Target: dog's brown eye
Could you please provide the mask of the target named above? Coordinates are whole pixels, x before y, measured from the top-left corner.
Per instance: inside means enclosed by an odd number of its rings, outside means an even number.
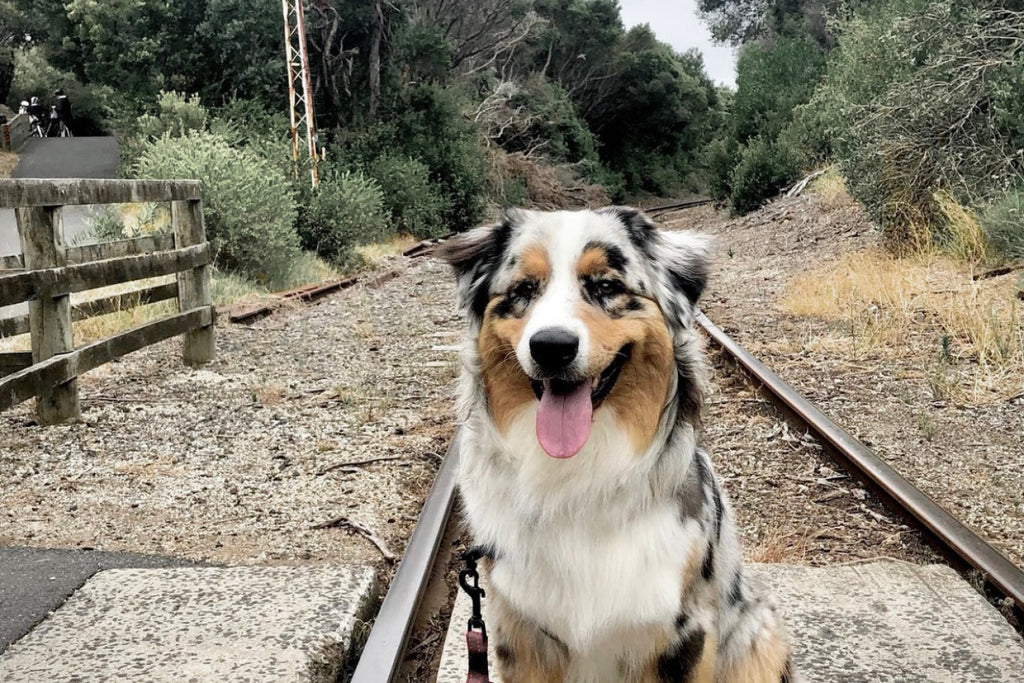
[[[524,301],[529,301],[536,294],[537,288],[537,282],[533,280],[523,280],[516,284],[509,292],[509,296],[513,299]]]
[[[614,297],[626,292],[625,286],[621,281],[610,279],[603,279],[588,283],[588,288],[593,296],[606,299]]]

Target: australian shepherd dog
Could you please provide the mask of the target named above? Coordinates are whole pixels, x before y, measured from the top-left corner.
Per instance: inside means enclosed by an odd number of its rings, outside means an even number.
[[[613,207],[594,211],[562,212],[510,211],[500,223],[472,230],[444,244],[439,253],[455,270],[460,303],[470,322],[460,385],[461,439],[460,495],[469,530],[490,559],[487,588],[490,639],[503,683],[706,681],[740,683],[790,681],[790,641],[772,603],[745,579],[732,515],[706,452],[698,444],[703,382],[702,343],[693,328],[696,303],[707,282],[709,241],[697,234],[659,230],[646,215],[632,208]]]

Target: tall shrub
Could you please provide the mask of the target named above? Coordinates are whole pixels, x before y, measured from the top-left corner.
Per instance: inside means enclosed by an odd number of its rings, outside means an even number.
[[[340,170],[325,165],[319,186],[305,197],[300,210],[298,229],[303,247],[314,251],[322,257],[336,263],[343,264],[350,259],[353,246],[382,240],[389,235],[389,216],[384,207],[383,195],[377,182],[359,171]]]
[[[442,218],[446,204],[429,178],[429,167],[418,159],[386,154],[368,163],[367,171],[380,187],[384,210],[390,213],[394,229],[424,239],[439,237],[450,232]]]
[[[197,94],[192,96],[174,91],[159,91],[155,113],[142,115],[136,120],[140,134],[149,138],[157,138],[166,134],[172,136],[181,136],[193,131],[203,131],[206,126],[208,113]]]
[[[882,227],[885,242],[897,252],[916,239],[922,225],[941,224],[941,209],[933,199],[942,191],[969,208],[1005,194],[1021,173],[1023,160],[1017,152],[1015,127],[1019,110],[1013,98],[1004,97],[1024,59],[1019,46],[1024,40],[1024,11],[1006,9],[1006,3],[982,1],[966,3],[949,0],[899,0],[872,5],[842,25],[840,44],[830,60],[828,81],[814,99],[829,114],[834,147],[852,193]]]
[[[989,205],[981,214],[980,222],[986,236],[994,249],[1001,255],[1005,257],[1024,261],[1024,185],[1010,191],[1003,197]]]
[[[195,131],[180,137],[163,136],[145,145],[137,163],[137,175],[141,178],[195,179],[202,182],[203,202],[208,237],[214,246],[218,266],[271,286],[285,280],[292,264],[299,254],[299,240],[295,229],[296,207],[290,183],[277,169],[256,154],[246,150],[233,148],[219,136]]]

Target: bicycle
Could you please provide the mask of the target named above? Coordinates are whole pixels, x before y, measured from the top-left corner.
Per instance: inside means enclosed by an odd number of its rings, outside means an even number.
[[[47,137],[47,130],[43,127],[42,122],[39,118],[32,116],[29,121],[30,129],[30,133],[31,137],[43,138]]]

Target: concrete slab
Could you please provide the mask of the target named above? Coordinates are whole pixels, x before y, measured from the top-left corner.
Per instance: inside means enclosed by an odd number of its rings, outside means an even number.
[[[0,548],[0,653],[45,618],[96,573],[104,569],[182,566],[195,566],[196,563],[178,559],[129,553],[104,552],[89,550],[58,550],[17,547]]]
[[[55,613],[0,655],[0,680],[10,683],[47,681],[106,682],[260,681],[273,682],[333,682],[348,664],[355,644],[376,605],[376,573],[371,567],[345,566],[341,567],[263,567],[140,569],[106,570],[95,575]]]
[[[992,606],[946,565],[919,566],[896,562],[880,562],[862,565],[815,568],[779,565],[749,565],[750,577],[772,588],[796,643],[796,667],[803,681],[829,683],[1020,683],[1024,678],[1024,642]],[[464,635],[470,611],[469,599],[460,590],[443,653],[438,683],[464,683],[466,676],[466,648]],[[492,683],[499,683],[492,666]]]

